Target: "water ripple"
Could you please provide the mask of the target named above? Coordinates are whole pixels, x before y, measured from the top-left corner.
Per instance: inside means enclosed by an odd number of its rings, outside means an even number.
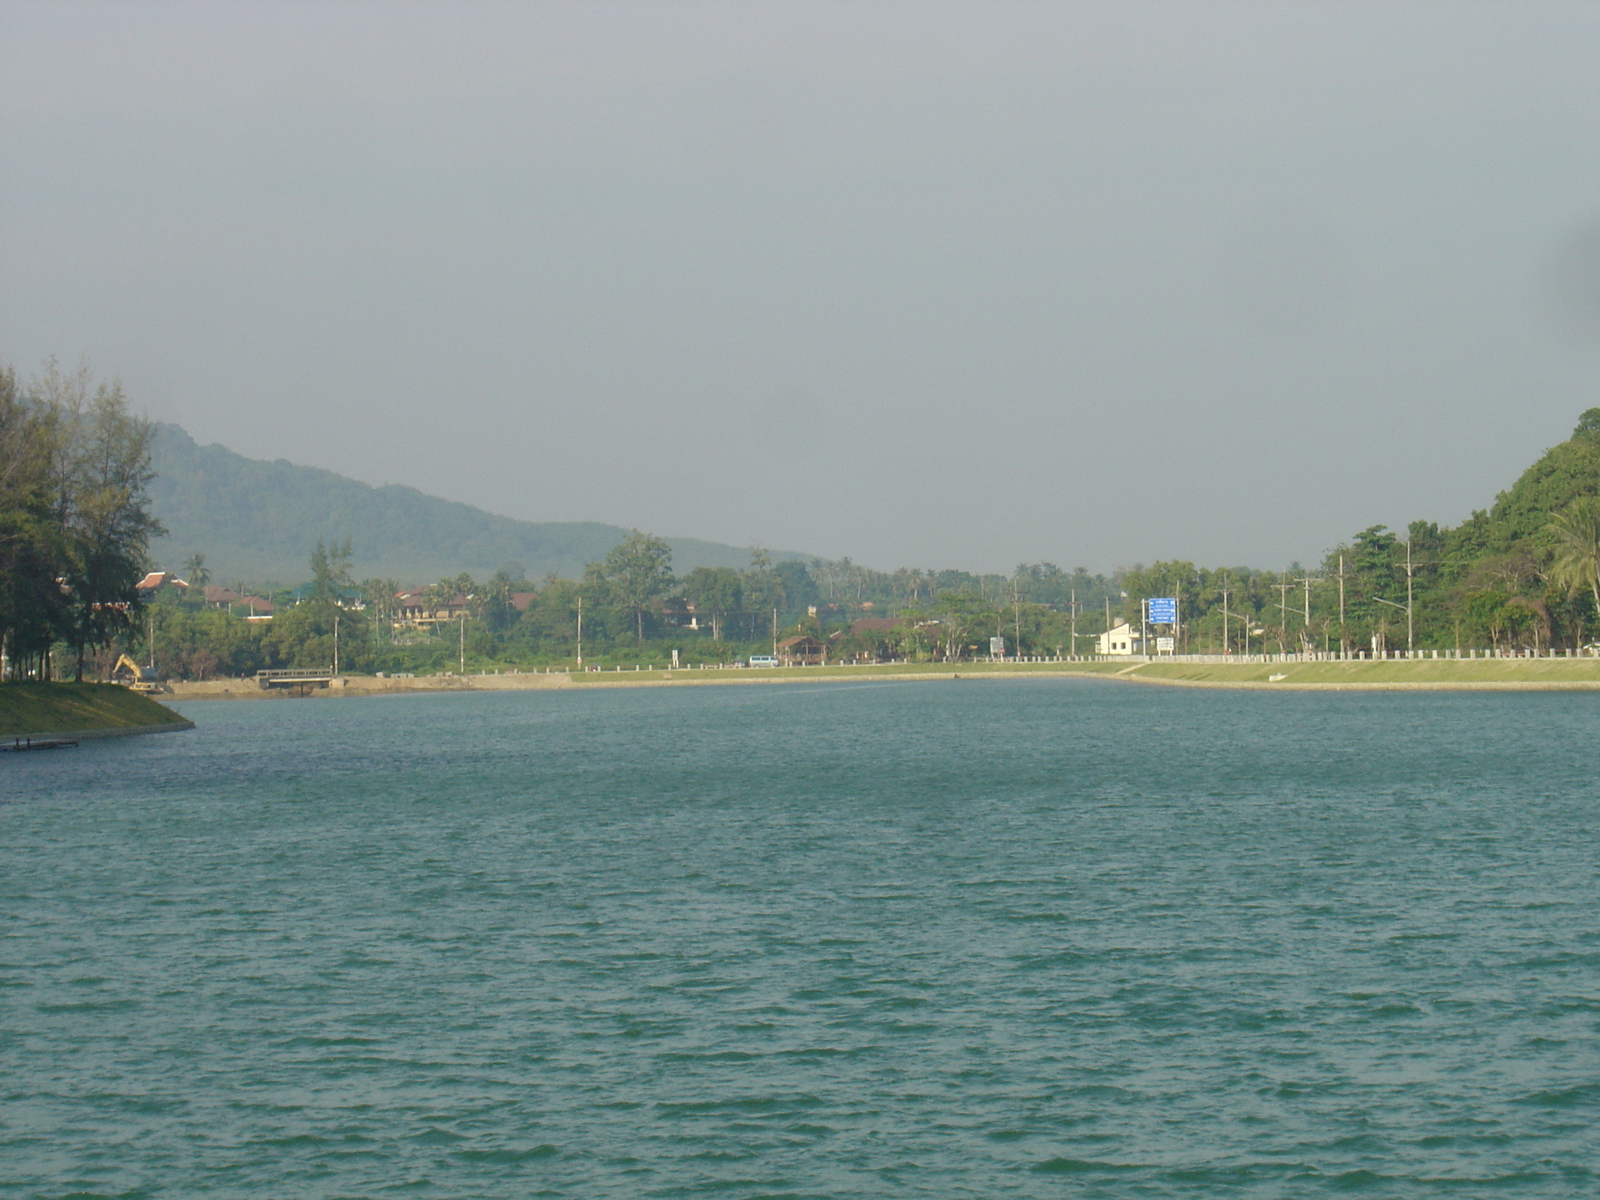
[[[1600,819],[1600,715],[1589,696],[1215,694],[1045,681],[977,687],[754,688],[188,705],[197,731],[0,763],[0,1196],[1060,1197],[1594,1195],[1600,1170],[1600,887],[1592,852]]]

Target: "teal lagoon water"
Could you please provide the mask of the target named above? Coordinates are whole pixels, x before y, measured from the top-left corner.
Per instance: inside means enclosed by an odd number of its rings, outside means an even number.
[[[1082,681],[788,685],[188,704],[196,731],[0,760],[0,1195],[22,1197],[967,1197],[1593,1196],[1600,1193],[1600,891],[1596,870],[1600,704],[1592,695],[1269,694],[1141,687]]]

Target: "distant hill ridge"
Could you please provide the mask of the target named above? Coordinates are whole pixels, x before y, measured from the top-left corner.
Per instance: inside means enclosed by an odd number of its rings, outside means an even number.
[[[153,450],[152,507],[169,532],[151,548],[157,564],[177,569],[191,554],[202,553],[216,581],[286,584],[307,578],[309,557],[317,541],[353,539],[355,576],[393,578],[403,583],[427,583],[466,571],[482,579],[510,564],[520,564],[527,578],[578,577],[586,563],[599,560],[630,531],[598,522],[529,522],[501,516],[399,485],[376,487],[318,468],[247,458],[217,444],[201,446],[178,425],[157,424]],[[750,550],[691,538],[668,538],[679,574],[698,566],[746,567]],[[774,559],[801,559],[800,553],[773,552]]]

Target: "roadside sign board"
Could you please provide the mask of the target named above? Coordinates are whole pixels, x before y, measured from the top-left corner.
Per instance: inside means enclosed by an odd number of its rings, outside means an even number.
[[[990,655],[996,657],[1003,657],[1005,654],[1005,638],[996,636],[990,638]]]
[[[1148,621],[1153,624],[1177,624],[1177,599],[1173,597],[1156,597],[1148,599]]]
[[[1172,653],[1175,648],[1175,638],[1168,636],[1158,636],[1156,639],[1156,647],[1158,652]]]

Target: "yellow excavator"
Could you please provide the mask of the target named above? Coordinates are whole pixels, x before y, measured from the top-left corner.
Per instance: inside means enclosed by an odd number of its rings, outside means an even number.
[[[140,666],[126,654],[122,654],[112,670],[112,681],[128,687],[133,691],[145,694],[158,693],[166,690],[164,685],[157,677],[153,668]]]

